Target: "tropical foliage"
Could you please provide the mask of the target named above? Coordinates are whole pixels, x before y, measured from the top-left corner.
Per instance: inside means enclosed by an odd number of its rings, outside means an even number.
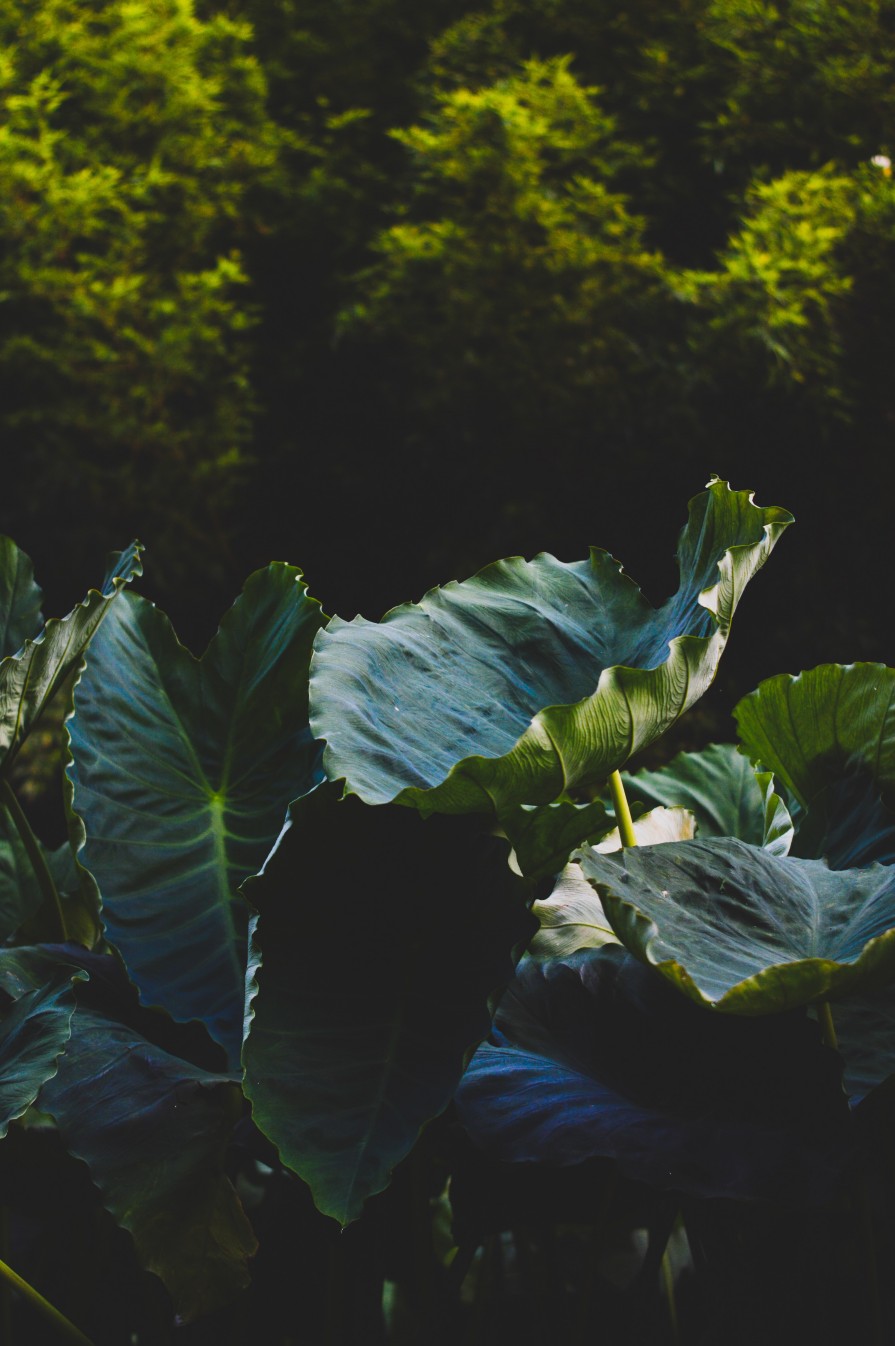
[[[176,1320],[201,1325],[250,1293],[253,1258],[263,1266],[267,1193],[244,1209],[248,1175],[298,1174],[323,1217],[365,1229],[384,1199],[391,1228],[430,1226],[428,1183],[451,1175],[456,1272],[440,1271],[444,1323],[463,1321],[462,1285],[488,1228],[465,1183],[474,1146],[491,1164],[608,1173],[641,1192],[641,1216],[625,1215],[618,1235],[644,1222],[650,1239],[639,1282],[648,1290],[680,1210],[683,1246],[695,1256],[706,1211],[722,1199],[738,1210],[845,1212],[870,1173],[891,1162],[887,1128],[895,951],[890,670],[880,665],[829,666],[766,682],[736,708],[742,750],[720,744],[623,777],[637,820],[630,816],[619,770],[690,707],[714,677],[742,591],[792,518],[715,479],[693,502],[678,546],[679,590],[655,609],[610,556],[594,548],[586,562],[504,560],[372,622],[326,618],[294,567],[276,563],[252,575],[201,660],[182,647],[162,612],[126,588],[141,569],[136,545],[118,558],[105,584],[63,620],[44,623],[29,563],[10,541],[3,545],[3,776],[2,1125],[7,1138],[48,1135],[86,1165],[104,1208],[131,1239],[135,1259],[162,1282]],[[44,706],[75,675],[66,797],[71,844],[51,853],[35,838],[8,780],[11,763]],[[416,1165],[421,1193],[400,1216],[406,1164]],[[864,1237],[889,1227],[884,1185]],[[700,1311],[711,1314],[708,1271],[694,1275]],[[105,1341],[101,1307],[92,1305],[83,1325]],[[454,1136],[436,1162],[430,1144]],[[137,1304],[131,1331],[147,1331]]]

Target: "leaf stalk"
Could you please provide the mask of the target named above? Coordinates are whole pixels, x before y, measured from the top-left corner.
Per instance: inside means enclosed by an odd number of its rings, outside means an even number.
[[[609,785],[616,816],[618,820],[619,834],[623,847],[635,847],[637,842],[634,830],[633,821],[620,773],[617,769],[610,774]]]
[[[68,1340],[77,1343],[81,1346],[93,1346],[92,1342],[67,1318],[26,1281],[4,1262],[0,1259],[0,1276],[21,1293],[43,1316],[53,1323]]]

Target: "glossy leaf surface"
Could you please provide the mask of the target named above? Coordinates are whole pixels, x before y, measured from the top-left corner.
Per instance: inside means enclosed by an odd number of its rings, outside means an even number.
[[[100,590],[91,589],[83,602],[63,619],[50,619],[36,637],[27,639],[18,651],[0,660],[0,771],[5,771],[39,715],[64,681],[77,667],[87,646],[110,609],[110,604],[124,584],[142,572],[138,544],[134,544],[119,556],[115,567]],[[33,596],[22,609],[33,609]]]
[[[544,553],[530,562],[517,558],[496,563],[465,582],[430,591],[421,602],[394,609],[379,623],[334,620],[316,642],[311,684],[312,727],[327,741],[324,763],[329,779],[345,778],[348,790],[373,804],[396,799],[427,812],[509,811],[521,804],[547,804],[567,790],[598,782],[656,737],[702,695],[714,676],[739,596],[791,518],[784,510],[756,508],[749,495],[716,482],[691,502],[689,521],[679,541],[680,588],[661,609],[654,609],[611,556],[595,548],[587,561],[565,564]]]
[[[317,778],[318,747],[312,743],[307,720],[307,674],[311,642],[322,620],[319,605],[309,597],[295,567],[274,565],[253,575],[200,660],[180,645],[166,616],[146,601],[128,595],[99,633],[75,697],[75,717],[71,723],[73,807],[83,820],[87,839],[79,858],[100,884],[107,935],[121,951],[146,1003],[163,1005],[178,1019],[201,1018],[237,1062],[241,1038],[248,913],[236,890],[242,880],[259,869],[279,831],[288,802],[311,787]]]
[[[569,1166],[599,1156],[615,1159],[625,1175],[653,1185],[695,1195],[753,1200],[824,1202],[836,1189],[849,1160],[849,1130],[836,1055],[822,1046],[817,1025],[798,1013],[758,1021],[710,1015],[675,993],[662,978],[614,945],[544,961],[525,959],[500,1004],[492,1038],[476,1051],[455,1098],[459,1116],[475,1143],[504,1160]]]
[[[282,1160],[309,1184],[318,1207],[344,1224],[358,1217],[365,1199],[386,1187],[392,1168],[412,1147],[423,1124],[448,1106],[468,1054],[490,1027],[489,998],[511,978],[514,950],[521,951],[536,925],[526,908],[527,886],[508,867],[506,842],[479,833],[479,819],[420,818],[413,810],[369,807],[328,784],[292,806],[288,824],[261,875],[247,883],[245,893],[260,912],[252,941],[248,1038],[244,1049],[245,1083],[256,1123],[277,1146]]]
[[[833,872],[822,861],[782,858],[730,838],[629,850],[610,856],[589,849],[578,854],[584,876],[594,885],[613,928],[623,944],[645,962],[651,963],[692,999],[728,1012],[751,1015],[771,1013],[825,997],[846,996],[895,978],[895,869],[880,866]]]

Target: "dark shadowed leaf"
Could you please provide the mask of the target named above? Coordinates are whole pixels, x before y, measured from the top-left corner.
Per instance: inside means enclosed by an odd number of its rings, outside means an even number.
[[[317,782],[319,751],[308,730],[307,683],[311,642],[323,618],[294,567],[276,564],[253,574],[200,660],[180,645],[166,616],[147,601],[128,595],[97,635],[75,697],[75,717],[71,720],[73,808],[83,821],[87,839],[78,857],[98,881],[108,937],[119,947],[145,1002],[162,1005],[179,1019],[202,1018],[236,1064],[241,1043],[248,913],[237,886],[260,867],[280,829],[287,803]]]
[[[658,736],[698,699],[713,679],[743,587],[765,560],[791,516],[781,509],[757,509],[748,492],[734,492],[718,481],[690,503],[690,516],[679,543],[680,588],[661,609],[654,609],[611,556],[594,548],[588,561],[566,564],[544,553],[529,563],[518,557],[491,565],[470,580],[431,591],[420,603],[396,608],[379,623],[334,620],[316,640],[311,682],[312,727],[327,742],[324,763],[329,779],[345,778],[349,790],[371,804],[395,800],[427,812],[492,811],[509,820],[518,805],[550,803],[567,791],[597,783]]]
[[[525,959],[500,1004],[491,1040],[476,1051],[457,1094],[458,1115],[476,1143],[501,1159],[569,1166],[599,1156],[616,1159],[623,1174],[658,1187],[701,1196],[823,1203],[835,1192],[849,1158],[849,1129],[836,1055],[822,1046],[817,1026],[799,1012],[760,1020],[711,1015],[675,993],[664,980],[614,945],[544,961]]]
[[[229,1077],[207,1072],[147,1040],[131,1027],[90,1008],[78,1008],[72,1036],[56,1076],[42,1090],[39,1106],[55,1118],[69,1152],[85,1161],[109,1211],[132,1235],[141,1264],[162,1279],[182,1319],[196,1318],[230,1301],[249,1281],[247,1260],[257,1250],[253,1232],[222,1166],[232,1129],[241,1112],[239,1086]]]
[[[5,941],[15,934],[28,918],[35,915],[42,905],[42,894],[19,832],[12,821],[6,808],[0,802],[0,940]]]
[[[122,967],[113,956],[90,954],[74,945],[12,948],[0,954],[0,987],[24,1008],[46,980],[88,975],[90,980],[76,984],[77,1008],[71,1021],[71,1036],[58,1063],[58,1073],[43,1086],[37,1105],[55,1118],[69,1152],[86,1162],[104,1203],[121,1226],[131,1233],[141,1263],[163,1280],[182,1319],[197,1317],[223,1305],[248,1283],[247,1259],[256,1251],[254,1235],[222,1165],[234,1122],[241,1114],[240,1091],[233,1078],[206,1067],[223,1054],[199,1025],[178,1025],[162,1012],[141,1007]]]
[[[402,808],[370,808],[354,798],[338,799],[338,787],[327,784],[291,807],[289,823],[260,876],[247,883],[245,892],[260,913],[253,936],[249,992],[250,1030],[244,1051],[245,1085],[257,1126],[278,1146],[282,1160],[308,1181],[319,1209],[345,1224],[359,1216],[364,1199],[386,1187],[392,1167],[410,1151],[423,1125],[448,1105],[469,1051],[486,1035],[490,1024],[489,997],[511,977],[514,951],[528,940],[536,924],[526,909],[527,885],[509,870],[507,843],[479,832],[480,819],[422,818]]]
[[[844,1082],[851,1104],[856,1104],[874,1089],[895,1074],[895,986],[890,985],[880,990],[851,997],[833,1007],[833,1018],[840,1053],[844,1063]]]
[[[109,610],[111,602],[123,585],[142,571],[137,543],[121,554],[101,590],[90,590],[83,602],[63,619],[50,619],[36,637],[27,639],[18,651],[0,660],[0,772],[6,772],[18,749],[45,706],[67,677],[78,667],[86,647]]]
[[[733,1013],[751,1015],[771,1013],[822,998],[847,996],[885,983],[895,977],[895,869],[880,866],[835,872],[821,861],[779,857],[731,838],[627,850],[610,856],[588,849],[577,853],[585,877],[594,885],[620,942],[697,1001]]]
[[[0,658],[5,658],[17,652],[27,641],[36,638],[43,624],[41,612],[41,592],[34,580],[31,560],[21,552],[9,538],[0,537]]]

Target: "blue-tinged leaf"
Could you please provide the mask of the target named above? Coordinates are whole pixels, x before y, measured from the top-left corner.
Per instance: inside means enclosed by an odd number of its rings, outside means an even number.
[[[602,855],[589,848],[577,854],[584,876],[595,886],[614,931],[627,949],[654,966],[692,999],[730,1013],[753,1015],[771,1013],[819,999],[845,997],[895,980],[895,869],[881,866],[835,872],[821,861],[782,857],[733,839],[720,839],[629,849],[615,855]]]
[[[99,883],[108,938],[119,948],[145,1003],[162,1005],[179,1020],[202,1019],[236,1064],[241,1044],[248,912],[236,889],[260,867],[280,829],[287,804],[319,780],[318,751],[308,728],[307,685],[311,642],[323,618],[294,567],[276,564],[252,575],[201,660],[180,645],[166,616],[147,601],[127,595],[98,634],[76,693],[71,731],[73,808],[83,821],[86,840],[78,857]]]
[[[309,1184],[319,1209],[344,1224],[359,1217],[365,1199],[386,1187],[392,1169],[411,1149],[422,1126],[448,1105],[469,1053],[490,1027],[489,998],[511,977],[515,950],[521,951],[536,926],[525,905],[529,887],[509,869],[507,843],[479,832],[479,819],[421,818],[402,808],[370,808],[351,796],[340,801],[337,786],[325,785],[291,807],[289,822],[261,874],[246,885],[245,893],[258,910],[249,975],[245,1083],[256,1124],[278,1147],[282,1160]]]
[[[850,1135],[836,1055],[822,1046],[817,1026],[798,1013],[758,1021],[710,1015],[677,994],[657,975],[615,945],[544,961],[524,959],[499,1006],[492,1039],[476,1051],[455,1098],[459,1116],[475,1143],[499,1159],[567,1166],[600,1156],[616,1160],[623,1174],[654,1186],[694,1195],[751,1200],[825,1202],[836,1192],[851,1161]]]
[[[78,969],[53,969],[45,984],[26,991],[0,1012],[0,1136],[5,1136],[11,1121],[23,1115],[36,1100],[41,1089],[57,1071],[57,1062],[69,1039],[75,1006],[73,979]]]
[[[791,516],[782,510],[756,508],[748,492],[734,492],[718,480],[693,501],[679,547],[680,587],[657,611],[608,554],[593,548],[587,561],[565,564],[544,553],[528,563],[519,557],[496,563],[462,584],[449,584],[387,614],[381,623],[335,621],[316,639],[311,682],[311,719],[315,734],[327,741],[324,763],[329,779],[345,779],[348,790],[370,803],[401,802],[426,812],[497,812],[512,839],[513,812],[522,804],[550,804],[565,792],[595,785],[670,726],[706,689],[715,675],[742,588],[766,559]],[[529,856],[529,871],[539,871],[540,858]],[[595,829],[585,820],[584,837]]]

